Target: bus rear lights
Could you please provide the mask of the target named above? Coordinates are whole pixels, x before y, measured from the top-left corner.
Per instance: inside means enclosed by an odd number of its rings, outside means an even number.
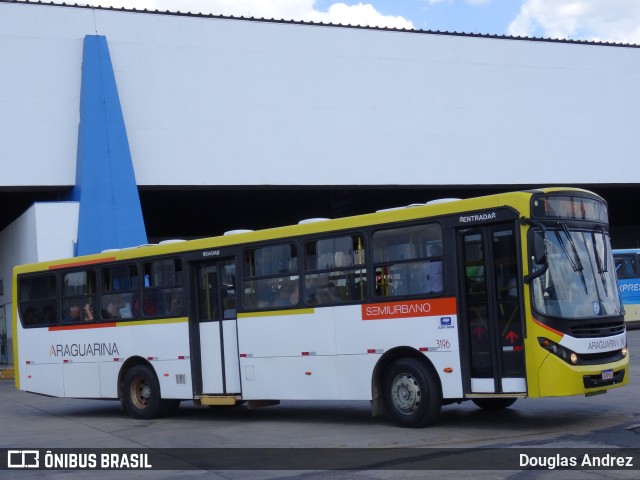
[[[552,341],[546,338],[542,337],[538,337],[538,340],[541,347],[560,358],[566,362],[573,365],[579,365],[579,356],[574,352],[564,347],[559,345]]]

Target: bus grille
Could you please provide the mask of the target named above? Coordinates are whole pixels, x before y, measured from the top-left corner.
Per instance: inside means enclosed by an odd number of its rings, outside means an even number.
[[[605,337],[624,333],[625,329],[625,325],[623,321],[613,322],[595,324],[571,325],[569,334],[576,338]]]
[[[587,354],[580,354],[579,357],[580,361],[579,365],[596,365],[615,362],[620,360],[624,358],[621,350],[617,350],[615,351],[603,352],[599,353]]]

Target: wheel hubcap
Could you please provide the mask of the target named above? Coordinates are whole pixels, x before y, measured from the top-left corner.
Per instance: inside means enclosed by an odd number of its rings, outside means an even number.
[[[394,404],[398,410],[405,414],[409,415],[417,410],[421,401],[421,389],[416,379],[411,374],[401,374],[396,377],[393,382],[391,391]]]
[[[146,407],[148,405],[151,394],[151,386],[145,381],[140,379],[132,383],[131,392],[131,398],[136,407],[141,409]]]

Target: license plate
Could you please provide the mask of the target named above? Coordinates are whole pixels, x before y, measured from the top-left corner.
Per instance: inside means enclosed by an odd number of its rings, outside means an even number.
[[[607,370],[603,370],[601,373],[601,376],[602,380],[608,380],[613,379],[613,370],[611,369]]]

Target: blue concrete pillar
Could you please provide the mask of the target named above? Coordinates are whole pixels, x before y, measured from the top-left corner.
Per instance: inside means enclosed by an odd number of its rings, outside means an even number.
[[[77,159],[76,184],[71,194],[71,200],[80,202],[79,217],[77,255],[97,253],[105,249],[130,247],[147,243],[147,239],[137,186],[114,74],[106,38],[102,36],[88,35],[84,40]]]

